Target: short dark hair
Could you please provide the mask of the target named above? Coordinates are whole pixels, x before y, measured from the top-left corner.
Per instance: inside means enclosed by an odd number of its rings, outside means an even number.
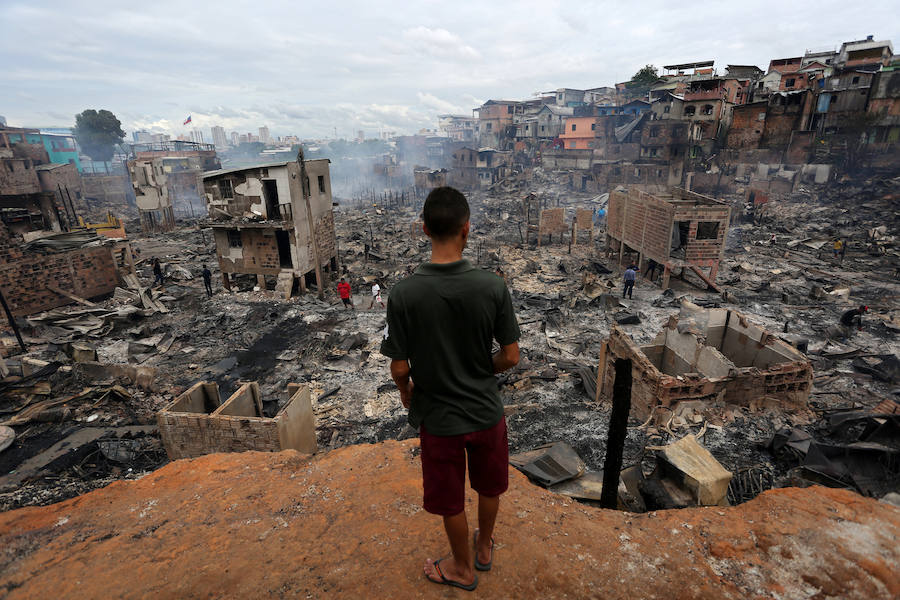
[[[464,195],[454,187],[444,186],[433,189],[426,198],[423,210],[423,217],[424,223],[432,237],[439,239],[446,239],[458,234],[469,219],[470,211],[468,203]]]

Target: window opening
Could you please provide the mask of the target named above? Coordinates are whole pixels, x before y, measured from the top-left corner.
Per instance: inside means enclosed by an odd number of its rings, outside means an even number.
[[[719,222],[698,222],[696,239],[700,240],[717,239],[718,235]]]

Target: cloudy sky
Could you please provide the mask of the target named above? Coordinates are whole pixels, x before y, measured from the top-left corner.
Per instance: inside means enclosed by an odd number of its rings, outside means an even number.
[[[304,137],[354,136],[358,129],[373,137],[380,131],[407,133],[436,126],[436,115],[449,112],[465,114],[488,98],[522,99],[558,87],[598,87],[627,79],[642,66],[715,59],[717,68],[731,64],[755,64],[765,69],[770,58],[801,55],[804,51],[835,48],[843,41],[873,36],[900,44],[900,12],[895,1],[871,0],[858,12],[844,1],[659,1],[603,2],[420,0],[393,3],[365,1],[293,2],[218,0],[214,3],[159,0],[151,2],[0,0],[1,113],[15,126],[70,126],[76,113],[88,107],[113,110],[127,131],[142,128],[175,134],[187,132],[182,120],[191,113],[194,126],[206,129],[215,124],[246,133],[266,124],[273,135],[295,134]]]

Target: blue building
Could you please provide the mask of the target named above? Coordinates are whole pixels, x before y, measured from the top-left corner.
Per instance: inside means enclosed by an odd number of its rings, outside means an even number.
[[[30,128],[22,133],[9,133],[9,139],[11,143],[22,141],[26,143],[43,145],[48,154],[50,163],[63,164],[74,164],[79,172],[83,171],[74,136],[70,133],[51,133],[46,130],[42,131]],[[62,132],[67,130],[57,130]]]

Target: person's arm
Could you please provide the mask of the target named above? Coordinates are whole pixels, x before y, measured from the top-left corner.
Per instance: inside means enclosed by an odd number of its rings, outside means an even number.
[[[400,392],[402,406],[409,409],[414,385],[410,377],[410,366],[408,360],[392,360],[390,366],[391,375]]]
[[[499,351],[492,356],[493,367],[494,373],[499,373],[509,369],[517,365],[520,357],[518,343],[515,342],[501,347]],[[392,375],[393,373],[393,365],[392,367]]]
[[[515,315],[510,293],[507,287],[503,285],[502,293],[494,326],[494,337],[500,346],[500,350],[492,356],[493,369],[494,373],[500,373],[517,365],[520,359],[518,341],[521,335]]]

